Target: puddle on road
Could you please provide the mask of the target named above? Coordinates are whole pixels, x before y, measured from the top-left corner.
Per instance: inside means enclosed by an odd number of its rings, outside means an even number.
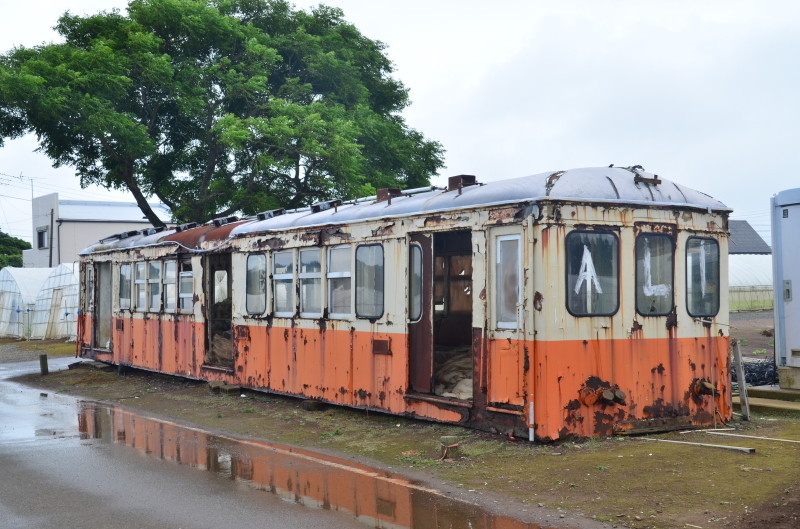
[[[255,489],[272,493],[286,501],[317,509],[324,509],[348,513],[367,526],[376,528],[453,529],[542,529],[542,526],[522,522],[503,516],[495,516],[474,505],[454,499],[389,472],[305,450],[266,442],[231,438],[143,416],[121,408],[82,402],[78,418],[78,425],[81,437],[130,446],[139,451],[170,462],[220,474]]]

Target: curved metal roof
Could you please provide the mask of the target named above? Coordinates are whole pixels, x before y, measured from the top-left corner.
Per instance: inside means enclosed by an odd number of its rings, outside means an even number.
[[[651,206],[655,205],[699,208],[727,212],[732,211],[725,204],[705,194],[638,169],[610,168],[587,168],[545,173],[466,187],[459,191],[434,190],[392,198],[391,202],[366,201],[343,204],[337,207],[318,212],[306,210],[291,212],[263,220],[254,219],[238,223],[229,233],[230,237],[267,231],[345,223],[375,219],[444,212],[457,209],[546,200],[559,200]],[[84,250],[82,254],[112,249],[166,242],[172,242],[188,246],[229,236],[227,230],[213,230],[205,225],[178,234],[170,230],[146,237],[131,237],[118,241],[99,243]],[[200,238],[189,235],[196,230],[202,230],[204,237]],[[220,238],[209,232],[218,231]],[[642,179],[661,183],[648,183]]]

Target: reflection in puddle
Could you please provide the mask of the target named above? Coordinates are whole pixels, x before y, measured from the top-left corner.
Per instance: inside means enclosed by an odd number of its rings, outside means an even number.
[[[313,508],[319,508],[349,513],[368,526],[377,528],[454,529],[537,529],[541,526],[493,515],[476,506],[450,498],[399,476],[367,466],[301,449],[260,441],[234,439],[142,416],[123,409],[84,402],[78,417],[81,439],[98,439],[103,442],[123,444],[164,460],[220,474],[259,490],[270,492],[287,501]]]

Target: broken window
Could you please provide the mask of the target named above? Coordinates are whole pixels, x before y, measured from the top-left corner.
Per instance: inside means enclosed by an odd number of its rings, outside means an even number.
[[[89,313],[93,312],[94,304],[94,271],[92,266],[86,266],[86,285],[87,295],[85,305],[85,310]]]
[[[645,316],[657,316],[669,314],[673,308],[673,265],[674,247],[672,238],[668,235],[652,233],[646,233],[638,236],[636,240],[636,307],[638,312]]]
[[[135,272],[134,276],[136,311],[147,311],[146,294],[146,262],[135,263]]]
[[[574,316],[610,316],[617,312],[619,302],[618,283],[618,238],[612,233],[574,231],[566,236],[567,288],[567,309]]]
[[[410,245],[409,284],[410,293],[409,298],[409,321],[416,321],[420,319],[422,312],[422,251],[420,245]]]
[[[294,289],[294,252],[290,250],[288,251],[277,252],[273,254],[273,295],[274,305],[273,309],[276,316],[283,317],[293,317],[295,312]]]
[[[330,249],[328,255],[328,264],[327,271],[329,304],[328,309],[330,318],[339,319],[345,319],[349,318],[352,312],[351,305],[351,249],[350,245],[342,245]]]
[[[719,251],[719,246],[716,240],[708,238],[690,237],[687,242],[686,256],[687,282],[687,310],[690,315],[696,317],[713,317],[719,312],[720,298]]]
[[[521,288],[520,284],[521,274],[520,238],[517,234],[510,236],[502,236],[497,238],[496,257],[496,316],[498,328],[518,328],[518,305],[521,301]]]
[[[179,306],[181,312],[190,312],[193,310],[194,300],[194,280],[193,276],[191,258],[185,258],[180,261],[179,284],[178,288]]]
[[[380,244],[359,245],[356,250],[356,317],[375,319],[379,318],[383,315],[384,293],[384,266],[383,249]]]
[[[148,288],[149,310],[153,312],[157,312],[161,310],[161,262],[157,261],[150,261],[148,264]]]
[[[129,310],[131,307],[131,264],[121,264],[119,268],[119,306],[120,310]]]
[[[251,254],[247,257],[246,268],[246,309],[249,314],[263,314],[266,309],[266,256],[263,254]]]
[[[164,310],[167,312],[174,312],[177,307],[177,289],[176,280],[177,262],[174,260],[169,260],[164,262],[164,278],[163,282],[164,306]]]
[[[300,286],[300,312],[303,317],[318,317],[322,316],[322,311],[321,250],[317,248],[312,249],[304,249],[299,251],[299,271],[298,275]]]

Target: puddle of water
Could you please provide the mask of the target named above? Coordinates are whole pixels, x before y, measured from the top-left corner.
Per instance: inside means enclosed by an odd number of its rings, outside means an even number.
[[[477,506],[454,499],[389,472],[301,449],[262,441],[244,440],[214,434],[143,416],[124,409],[84,402],[79,413],[78,426],[82,438],[127,445],[143,453],[170,462],[220,474],[254,489],[269,492],[286,501],[317,509],[325,509],[348,513],[367,526],[379,528],[440,529],[542,529],[539,525],[526,523],[503,516],[495,516]]]

